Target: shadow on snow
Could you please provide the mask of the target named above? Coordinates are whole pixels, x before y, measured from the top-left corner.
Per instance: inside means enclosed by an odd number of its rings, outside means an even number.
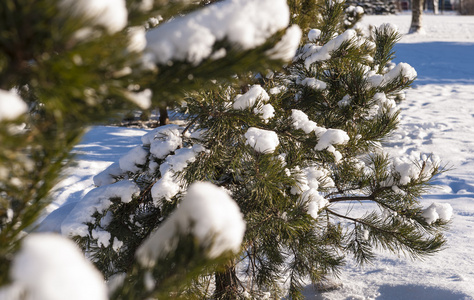
[[[424,43],[399,43],[394,47],[396,57],[395,62],[405,62],[411,65],[417,71],[418,75],[415,85],[436,84],[474,84],[474,43],[446,42],[428,42]]]

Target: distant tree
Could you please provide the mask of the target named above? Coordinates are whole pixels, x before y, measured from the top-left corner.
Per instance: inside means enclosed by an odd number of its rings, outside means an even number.
[[[474,0],[463,0],[459,2],[459,12],[463,15],[474,15]]]
[[[409,31],[409,33],[413,33],[422,32],[423,30],[422,21],[423,9],[424,1],[420,0],[413,0],[412,3],[412,16],[411,23]]]

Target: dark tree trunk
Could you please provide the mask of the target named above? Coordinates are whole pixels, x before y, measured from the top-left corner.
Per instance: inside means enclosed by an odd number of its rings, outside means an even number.
[[[237,279],[235,271],[235,265],[231,265],[226,267],[226,269],[222,271],[216,272],[215,276],[216,286],[214,294],[214,299],[219,300],[231,300],[235,299],[237,288]]]
[[[168,124],[169,124],[169,118],[167,110],[167,108],[166,104],[159,106],[159,125],[162,126]]]
[[[422,29],[422,20],[423,4],[424,0],[413,0],[412,3],[412,17],[411,24],[409,32],[410,33],[420,32]]]

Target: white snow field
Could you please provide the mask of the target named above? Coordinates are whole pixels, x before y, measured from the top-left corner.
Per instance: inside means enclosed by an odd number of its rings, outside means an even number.
[[[405,35],[396,48],[396,62],[407,62],[417,70],[418,77],[412,89],[408,90],[405,101],[401,103],[401,126],[385,146],[393,156],[409,156],[432,153],[440,157],[449,170],[436,178],[434,182],[438,187],[422,198],[422,204],[427,207],[434,203],[449,203],[453,208],[453,216],[450,229],[447,233],[448,243],[447,248],[433,256],[420,261],[414,261],[406,257],[380,252],[377,259],[370,265],[359,266],[350,258],[338,279],[333,279],[336,284],[343,284],[337,289],[323,293],[316,292],[310,284],[305,288],[306,299],[348,300],[352,299],[411,300],[439,300],[474,299],[474,103],[474,16],[428,15],[424,15],[425,34]],[[77,165],[69,169],[54,195],[54,201],[48,209],[49,215],[40,226],[40,231],[59,231],[61,221],[81,198],[93,187],[92,177],[107,167],[136,146],[141,144],[140,138],[148,130],[114,127],[99,127],[92,128],[75,150],[78,154]],[[407,33],[411,18],[409,14],[386,16],[365,16],[362,25],[389,23],[397,25],[401,33]],[[363,211],[361,205],[355,205],[354,212]]]

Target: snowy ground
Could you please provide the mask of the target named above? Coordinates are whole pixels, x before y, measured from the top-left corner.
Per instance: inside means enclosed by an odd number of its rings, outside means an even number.
[[[400,106],[402,110],[401,126],[388,145],[394,155],[406,155],[416,151],[436,154],[450,167],[449,171],[437,177],[435,183],[440,187],[421,201],[427,207],[433,202],[449,202],[455,211],[452,225],[447,235],[449,241],[448,248],[434,256],[420,262],[384,253],[371,265],[360,267],[349,260],[339,280],[344,285],[339,289],[318,295],[309,285],[305,291],[308,299],[348,300],[377,299],[390,300],[401,299],[434,300],[474,299],[474,251],[470,243],[474,238],[474,18],[450,15],[424,15],[424,22],[426,31],[424,35],[406,35],[396,47],[397,55],[396,62],[407,62],[417,70],[418,78],[414,88],[408,91],[406,100]],[[42,230],[54,230],[57,222],[47,223],[48,219],[57,219],[57,214],[64,214],[93,186],[92,177],[138,144],[145,130],[113,127],[93,127],[76,150],[79,155],[77,165],[69,170],[54,196],[55,201],[48,209],[51,214],[42,225]],[[362,24],[374,24],[391,23],[396,24],[402,33],[408,32],[411,15],[403,14],[395,16],[366,16]],[[61,206],[61,210],[53,211]]]
[[[427,206],[434,202],[446,202],[451,204],[454,210],[454,215],[451,228],[447,234],[448,248],[434,256],[421,261],[412,261],[406,258],[382,253],[373,264],[362,267],[355,265],[350,259],[340,279],[343,284],[341,289],[319,295],[315,294],[309,286],[306,291],[308,299],[328,299],[332,300],[369,299],[394,300],[398,299],[437,300],[474,299],[474,252],[472,241],[474,241],[474,17],[446,15],[424,15],[425,34],[406,35],[396,47],[396,62],[407,62],[417,70],[418,78],[413,88],[408,91],[406,99],[401,105],[402,112],[401,125],[388,146],[394,155],[406,155],[416,151],[438,155],[452,169],[436,178],[435,182],[439,187],[430,194],[423,197],[422,203]],[[406,14],[396,16],[366,16],[362,23],[378,25],[385,23],[395,23],[403,34],[408,32],[411,16]]]

